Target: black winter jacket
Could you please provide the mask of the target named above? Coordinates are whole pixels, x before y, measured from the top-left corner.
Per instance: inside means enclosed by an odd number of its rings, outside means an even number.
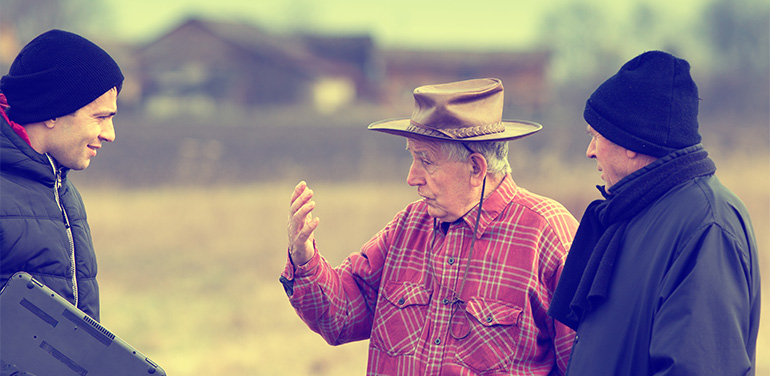
[[[99,308],[98,285],[96,280],[97,264],[83,201],[79,193],[66,176],[69,169],[55,169],[52,158],[37,152],[13,130],[4,117],[0,115],[0,287],[16,272],[25,271],[74,304],[94,319],[99,321]]]
[[[743,203],[713,175],[699,177],[676,186],[628,222],[615,262],[607,300],[585,316],[578,327],[567,375],[657,375],[754,375],[756,363],[756,344],[759,324],[761,287],[757,246],[749,215]],[[644,168],[625,179],[643,178]],[[629,181],[621,180],[613,189]]]

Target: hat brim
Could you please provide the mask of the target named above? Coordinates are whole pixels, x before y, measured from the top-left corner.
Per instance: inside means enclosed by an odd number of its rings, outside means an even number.
[[[414,127],[411,127],[411,118],[398,118],[396,119],[388,119],[375,122],[369,125],[367,129],[400,136],[409,137],[425,137],[448,141],[471,142],[512,140],[524,137],[535,133],[542,129],[542,125],[534,122],[518,120],[503,120],[502,122],[505,127],[503,132],[464,138],[453,138],[437,132],[433,132],[430,134],[417,132],[413,131]]]

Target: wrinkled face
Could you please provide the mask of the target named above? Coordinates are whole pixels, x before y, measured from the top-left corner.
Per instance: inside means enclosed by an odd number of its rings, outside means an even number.
[[[460,218],[475,205],[472,188],[470,181],[472,166],[471,162],[450,161],[438,143],[421,139],[407,138],[407,149],[411,154],[413,159],[406,182],[411,186],[417,187],[418,194],[423,198],[428,207],[429,215],[445,222],[452,222]]]
[[[54,121],[47,139],[45,152],[49,154],[61,165],[75,170],[82,170],[89,167],[90,159],[97,155],[97,150],[101,148],[103,142],[112,142],[115,137],[113,118],[117,111],[117,90],[113,88],[92,102],[71,114],[60,117]]]
[[[586,152],[586,156],[596,160],[598,172],[600,170],[602,179],[606,184],[604,189],[608,189],[612,186],[635,170],[632,163],[627,154],[627,149],[620,146],[607,139],[600,134],[589,125],[586,132],[592,137]]]

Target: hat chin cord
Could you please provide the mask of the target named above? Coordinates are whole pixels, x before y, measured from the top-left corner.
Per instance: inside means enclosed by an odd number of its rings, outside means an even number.
[[[451,304],[453,307],[449,322],[449,330],[452,337],[458,340],[462,339],[468,336],[470,332],[470,327],[468,324],[466,332],[459,334],[455,334],[452,323],[459,307],[466,303],[460,297],[467,279],[472,258],[481,215],[486,183],[486,177],[485,175],[482,185],[481,196],[479,201],[478,210],[472,235],[472,238],[468,258],[459,289],[456,291],[450,289],[454,295],[447,304]],[[435,241],[437,228],[437,219],[434,218],[434,227],[433,238],[431,242],[431,249],[433,249]],[[462,313],[466,322],[468,321],[467,312],[463,307]],[[428,264],[432,275],[435,275],[430,262]]]

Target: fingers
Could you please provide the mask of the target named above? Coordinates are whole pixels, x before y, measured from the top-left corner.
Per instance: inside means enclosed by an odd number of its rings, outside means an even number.
[[[312,218],[310,215],[315,206],[315,202],[312,200],[314,193],[311,189],[307,188],[307,184],[303,181],[296,186],[291,198],[291,203],[289,211],[289,215],[290,221],[294,223],[296,230],[300,230],[308,223],[312,222]]]
[[[292,203],[304,192],[307,187],[307,185],[305,181],[300,181],[295,187],[293,192],[292,193],[290,202]]]
[[[303,181],[296,186],[291,196],[291,203],[289,211],[288,236],[290,250],[294,261],[309,259],[313,253],[313,233],[318,226],[320,219],[312,217],[312,212],[315,208],[315,202],[312,201],[313,195],[313,191],[307,187],[307,184]]]
[[[308,204],[310,203],[313,196],[313,192],[311,189],[307,188],[307,184],[302,180],[295,188],[291,196],[290,216],[294,216]]]

